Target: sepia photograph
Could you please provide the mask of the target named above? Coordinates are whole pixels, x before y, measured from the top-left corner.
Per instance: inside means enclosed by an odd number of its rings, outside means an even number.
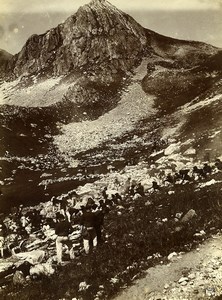
[[[51,0],[0,0],[0,300],[222,300],[222,101],[222,31],[222,0]]]

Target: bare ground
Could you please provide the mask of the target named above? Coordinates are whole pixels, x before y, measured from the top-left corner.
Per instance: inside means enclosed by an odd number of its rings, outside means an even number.
[[[159,265],[148,269],[145,278],[136,281],[133,286],[125,290],[116,297],[115,300],[123,300],[127,299],[136,300],[143,300],[147,299],[151,300],[164,299],[169,300],[190,299],[208,299],[212,296],[218,296],[222,294],[222,235],[215,235],[198,248],[188,253],[177,256],[173,261],[166,265]]]

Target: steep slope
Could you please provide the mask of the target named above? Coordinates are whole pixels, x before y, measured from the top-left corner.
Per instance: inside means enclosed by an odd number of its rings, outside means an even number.
[[[146,73],[147,59],[144,59],[140,65],[135,71],[135,75],[131,79],[131,83],[123,92],[117,106],[105,114],[95,120],[91,121],[74,122],[64,126],[63,129],[63,134],[55,137],[55,141],[59,148],[64,152],[71,150],[73,154],[82,152],[95,148],[108,141],[116,138],[129,131],[133,130],[138,121],[144,118],[153,116],[157,111],[154,107],[154,101],[155,97],[151,95],[147,95],[143,90],[140,82]],[[72,135],[74,131],[76,135]]]
[[[8,65],[10,62],[13,56],[14,55],[12,55],[4,50],[0,49],[0,75],[1,73],[0,77],[1,79],[2,74],[4,74],[8,67]]]
[[[68,107],[71,117],[65,120],[70,124],[59,127],[62,133],[54,138],[55,144],[62,153],[75,153],[94,150],[108,142],[115,144],[116,138],[120,142],[122,136],[128,134],[129,139],[135,134],[141,138],[141,143],[136,147],[143,147],[151,138],[156,139],[171,131],[172,126],[182,129],[180,138],[191,136],[198,125],[192,123],[190,131],[186,129],[193,118],[200,119],[194,111],[185,114],[184,110],[187,105],[213,98],[221,93],[221,50],[201,42],[186,41],[165,37],[142,27],[128,15],[122,12],[106,1],[94,0],[82,7],[72,16],[63,23],[41,35],[35,35],[29,38],[20,53],[12,57],[7,64],[5,82],[0,85],[1,104],[35,107],[48,107],[61,110],[61,120],[67,111],[62,107]],[[218,121],[220,118],[220,104],[217,108]],[[212,131],[214,126],[212,121]]]
[[[31,106],[48,106],[65,98],[79,104],[83,102],[100,103],[104,98],[104,92],[108,94],[112,93],[114,99],[117,95],[116,93],[122,82],[123,77],[133,70],[141,60],[147,48],[147,42],[145,30],[135,21],[130,17],[117,9],[109,3],[105,1],[93,0],[89,4],[82,7],[74,15],[70,17],[62,24],[41,35],[34,35],[30,37],[20,52],[13,57],[6,71],[5,76],[10,81],[15,80],[11,92],[9,94],[7,83],[4,87],[4,96],[1,103],[16,104]],[[44,103],[38,100],[44,98]],[[16,97],[14,92],[16,89]]]
[[[147,41],[144,29],[131,18],[127,15],[117,9],[109,3],[105,1],[93,0],[89,4],[79,8],[78,12],[67,19],[64,23],[42,35],[34,35],[30,37],[19,54],[15,55],[12,66],[15,76],[17,77],[25,73],[29,74],[44,73],[50,76],[66,75],[71,71],[76,71],[82,68],[88,69],[97,66],[100,71],[108,67],[107,63],[109,63],[110,72],[114,73],[118,70],[126,71],[130,69],[141,54],[145,51]]]
[[[222,53],[220,50],[218,53],[204,60],[199,66],[186,70],[165,69],[160,67],[155,71],[146,76],[143,83],[146,90],[151,91],[157,96],[156,104],[159,108],[164,128],[161,134],[162,138],[173,138],[178,141],[183,142],[188,142],[189,147],[195,152],[194,158],[207,161],[212,160],[220,156],[222,151],[222,145],[221,141],[222,135],[221,129],[222,97]],[[162,85],[158,85],[161,81]]]
[[[7,83],[0,89],[4,90],[1,104],[28,106],[49,106],[65,99],[82,106],[98,105],[102,104],[106,106],[110,102],[116,103],[119,99],[117,91],[125,84],[124,78],[128,78],[142,60],[143,57],[149,57],[152,62],[153,54],[161,59],[169,59],[180,68],[192,64],[197,65],[205,58],[217,52],[216,48],[202,43],[182,41],[165,37],[143,28],[131,17],[104,0],[93,0],[88,4],[83,6],[63,23],[41,35],[34,35],[29,38],[20,52],[11,58],[4,73],[4,77],[9,81],[15,80],[10,86],[10,92],[8,92],[9,87]]]

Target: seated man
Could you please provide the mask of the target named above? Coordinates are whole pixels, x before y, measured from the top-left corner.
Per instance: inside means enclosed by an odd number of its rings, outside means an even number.
[[[165,182],[168,182],[170,184],[174,184],[174,179],[172,175],[170,174],[172,173],[168,173],[166,177]]]
[[[218,170],[222,170],[222,163],[220,159],[216,159],[215,165]]]
[[[134,188],[136,189],[134,189],[136,193],[137,193],[143,197],[145,195],[144,190],[144,188],[141,183],[137,183],[139,184]]]
[[[158,190],[159,191],[161,189],[157,182],[155,181],[152,182],[152,187],[151,188],[152,192],[154,192]]]
[[[193,174],[197,176],[197,179],[203,179],[204,178],[205,179],[207,177],[206,172],[205,174],[202,168],[199,169],[197,166],[194,166],[193,169]]]
[[[204,163],[203,171],[206,175],[210,175],[212,172],[212,167],[210,166],[206,163]]]

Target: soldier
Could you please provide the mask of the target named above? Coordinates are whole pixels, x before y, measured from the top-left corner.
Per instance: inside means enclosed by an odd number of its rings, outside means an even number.
[[[182,183],[185,181],[191,181],[191,178],[188,173],[189,173],[190,170],[188,169],[183,169],[179,171],[179,174],[182,180],[181,184]]]
[[[102,235],[102,228],[104,224],[105,211],[101,208],[97,207],[97,205],[96,204],[94,208],[96,209],[94,213],[95,213],[95,222],[94,227],[96,232],[97,240],[98,245],[102,243],[103,242]]]
[[[68,244],[66,245],[70,246],[70,242],[68,236],[73,230],[71,224],[65,219],[64,215],[60,214],[58,217],[58,221],[55,228],[55,233],[57,236],[56,240],[56,244],[57,260],[58,264],[61,264],[62,262],[62,252],[63,244]],[[72,251],[70,251],[70,259],[74,259]]]
[[[152,187],[150,188],[154,191],[153,192],[161,190],[160,189],[160,187],[156,181],[153,181],[152,183]]]
[[[82,230],[83,244],[85,252],[87,255],[89,253],[92,246],[95,247],[97,246],[97,236],[95,228],[96,226],[96,220],[95,213],[92,212],[92,204],[88,202],[85,208],[81,217],[80,223],[82,226],[83,227]]]
[[[4,257],[4,246],[6,231],[6,227],[3,222],[0,222],[0,255],[3,259]]]
[[[222,170],[222,163],[220,159],[216,159],[215,166],[216,166],[218,170]]]
[[[171,184],[174,184],[174,178],[173,177],[169,172],[166,177],[165,182],[167,182]]]
[[[206,175],[210,175],[212,172],[212,167],[210,166],[206,163],[204,163],[203,171]]]
[[[206,178],[206,174],[204,173],[203,169],[200,169],[196,167],[198,166],[194,166],[193,169],[193,174],[196,174],[198,177],[198,179],[202,178]]]
[[[108,197],[107,192],[107,187],[103,187],[105,188],[102,190],[102,195],[105,201],[106,200],[107,200]]]
[[[139,184],[135,187],[134,191],[135,189],[135,193],[137,193],[143,197],[145,195],[144,190],[144,188],[141,183],[137,183]]]

